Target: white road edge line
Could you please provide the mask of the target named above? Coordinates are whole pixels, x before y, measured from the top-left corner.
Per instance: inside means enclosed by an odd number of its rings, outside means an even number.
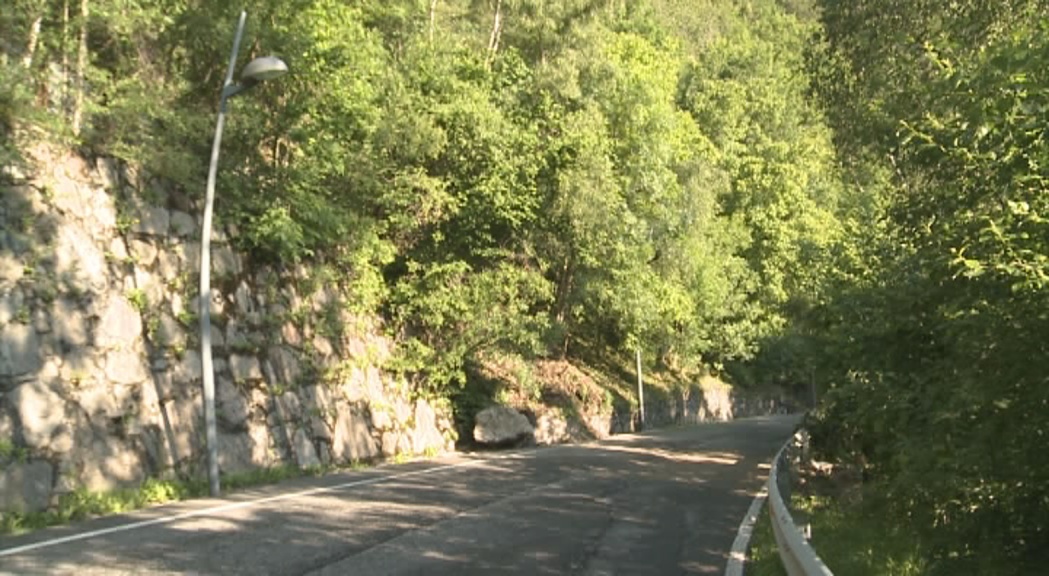
[[[0,550],[0,558],[67,543],[106,535],[180,521],[190,518],[220,514],[234,510],[249,508],[278,501],[286,500],[362,486],[381,483],[408,477],[434,473],[457,468],[473,466],[488,462],[490,459],[485,458],[397,474],[382,476],[339,484],[331,486],[319,487],[292,493],[281,494],[247,501],[229,503],[208,508],[186,512],[170,516],[141,521],[67,536]]]
[[[755,497],[739,528],[737,535],[732,545],[728,562],[726,566],[725,576],[743,576],[747,552],[754,527],[767,497],[767,487],[763,487]]]

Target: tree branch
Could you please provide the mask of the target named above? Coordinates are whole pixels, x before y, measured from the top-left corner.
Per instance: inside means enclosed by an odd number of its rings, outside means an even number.
[[[502,27],[501,0],[496,0],[495,11],[493,21],[493,25],[489,41],[488,50],[486,57],[485,64],[486,68],[490,66],[491,61],[494,57],[497,51]]]

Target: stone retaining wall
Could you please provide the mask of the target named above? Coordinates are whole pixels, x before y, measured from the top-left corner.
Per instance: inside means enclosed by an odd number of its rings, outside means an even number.
[[[660,389],[646,389],[645,422],[642,427],[636,405],[624,404],[599,411],[584,414],[577,410],[567,412],[561,408],[550,406],[523,408],[535,428],[535,439],[538,444],[545,445],[607,438],[611,435],[636,432],[643,428],[650,429],[676,425],[726,421],[742,418],[793,412],[801,406],[784,392],[775,390],[755,391],[742,391],[720,382],[711,379],[702,385],[696,384],[685,389],[668,392]]]
[[[197,309],[200,222],[198,204],[162,184],[151,182],[113,159],[87,160],[40,144],[28,152],[35,168],[3,167],[0,185],[0,510],[34,511],[52,506],[60,495],[81,487],[95,491],[135,485],[147,476],[200,475],[205,470]],[[371,320],[350,314],[344,292],[305,269],[285,270],[253,266],[233,248],[231,231],[219,229],[213,245],[213,327],[220,462],[224,474],[287,462],[305,466],[452,449],[454,437],[450,408],[412,399],[403,384],[381,370],[390,348]]]

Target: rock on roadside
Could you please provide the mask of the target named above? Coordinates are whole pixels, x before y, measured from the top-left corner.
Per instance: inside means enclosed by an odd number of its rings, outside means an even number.
[[[474,440],[483,445],[491,447],[501,447],[527,445],[534,443],[535,429],[526,416],[510,407],[498,405],[485,408],[476,415],[475,426],[473,432]]]

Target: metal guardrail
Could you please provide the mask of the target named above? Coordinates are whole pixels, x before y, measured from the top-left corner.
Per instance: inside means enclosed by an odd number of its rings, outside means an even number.
[[[799,431],[781,447],[773,461],[768,480],[768,497],[769,511],[774,534],[782,564],[790,576],[833,576],[833,574],[821,560],[809,544],[805,536],[795,523],[785,502],[783,494],[790,498],[791,483],[789,465],[795,450],[804,443],[803,432]],[[781,465],[788,465],[787,469],[781,473]]]

